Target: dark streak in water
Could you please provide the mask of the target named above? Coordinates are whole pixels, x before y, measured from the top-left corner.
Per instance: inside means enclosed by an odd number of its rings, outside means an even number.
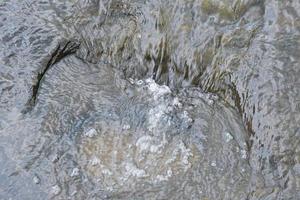
[[[63,44],[59,44],[55,51],[52,54],[46,66],[42,71],[43,72],[38,73],[36,80],[37,80],[36,84],[33,85],[32,90],[32,96],[27,103],[26,106],[25,110],[23,110],[23,112],[24,114],[32,110],[36,103],[38,91],[42,80],[48,70],[54,64],[58,62],[62,59],[67,56],[75,53],[78,49],[80,45],[81,44],[77,41],[65,41],[67,42],[63,42]]]

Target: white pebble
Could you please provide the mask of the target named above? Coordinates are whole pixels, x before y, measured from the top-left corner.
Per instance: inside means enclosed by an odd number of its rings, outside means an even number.
[[[100,160],[96,157],[94,157],[90,160],[90,164],[93,166],[97,166],[96,165],[100,164]]]
[[[214,104],[214,100],[210,99],[208,100],[207,101],[208,105],[212,106]]]
[[[121,128],[124,130],[128,130],[132,127],[129,125],[125,125]]]
[[[212,167],[216,167],[216,163],[214,162],[212,162],[211,165]]]
[[[232,133],[226,132],[225,131],[224,136],[225,140],[227,143],[231,141],[233,138],[234,137],[230,134]]]
[[[71,174],[71,177],[78,176],[79,174],[79,169],[78,168],[74,168]]]
[[[139,80],[135,83],[138,85],[142,85],[144,83],[143,80]]]
[[[75,191],[72,192],[71,195],[72,196],[76,195],[77,193],[76,189]]]
[[[97,131],[93,128],[90,129],[90,130],[85,133],[85,136],[89,137],[93,137],[97,135]]]
[[[135,83],[134,79],[130,78],[128,79],[131,84],[134,84]]]
[[[247,154],[246,150],[241,150],[241,156],[243,159],[247,159]]]
[[[60,194],[61,190],[60,186],[58,185],[56,185],[52,187],[51,192],[52,194],[56,195]]]
[[[173,100],[173,106],[175,106],[179,108],[182,108],[182,105],[179,100],[178,97],[175,97]]]
[[[39,184],[40,183],[40,179],[36,174],[33,178],[33,180],[35,184]]]
[[[57,153],[53,155],[51,159],[52,162],[54,163],[58,161],[59,159],[59,157]]]

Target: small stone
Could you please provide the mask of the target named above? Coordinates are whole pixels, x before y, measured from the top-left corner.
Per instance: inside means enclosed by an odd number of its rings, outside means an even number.
[[[131,126],[127,124],[123,126],[122,129],[124,130],[128,130],[132,127]]]
[[[211,165],[212,167],[216,167],[216,163],[214,162],[212,162]]]
[[[40,179],[36,174],[33,178],[33,182],[36,184],[39,184],[40,183]]]
[[[53,155],[51,159],[52,163],[56,163],[59,159],[59,157],[57,153]]]
[[[137,38],[141,39],[142,38],[141,34],[137,34]]]
[[[77,168],[74,168],[71,174],[71,177],[79,176],[79,171],[81,171]]]
[[[90,160],[90,164],[93,166],[97,166],[96,165],[100,164],[100,160],[96,157],[94,157]]]
[[[76,189],[75,191],[72,192],[71,195],[72,196],[76,195],[77,193]]]
[[[135,83],[134,79],[130,78],[128,79],[131,84],[134,84]]]
[[[210,99],[208,100],[207,101],[208,105],[212,106],[214,104],[214,100]]]
[[[96,136],[97,135],[97,131],[93,128],[92,128],[84,134],[86,135],[84,136],[91,137],[89,138]]]
[[[144,83],[143,80],[139,80],[135,83],[138,85],[142,85]]]
[[[241,150],[241,156],[243,159],[247,159],[247,154],[246,150]]]
[[[182,108],[182,105],[179,100],[178,97],[175,97],[173,100],[173,106],[176,106],[178,108]]]
[[[186,122],[192,123],[193,121],[194,120],[190,117],[188,112],[186,111],[184,111],[183,114],[183,118],[184,118],[188,121]]]
[[[56,195],[60,194],[61,190],[61,189],[59,185],[54,185],[51,189],[51,193],[55,195]]]
[[[234,137],[230,134],[232,133],[226,132],[225,131],[224,136],[225,140],[227,143],[231,141],[233,138]]]
[[[170,177],[171,177],[173,173],[171,169],[168,169],[167,172],[167,176]]]

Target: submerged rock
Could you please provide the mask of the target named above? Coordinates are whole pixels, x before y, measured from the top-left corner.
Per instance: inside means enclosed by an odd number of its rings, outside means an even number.
[[[0,199],[232,199],[300,199],[299,143],[300,139],[299,78],[299,14],[300,6],[298,1],[228,0],[211,0],[187,1],[182,0],[120,1],[39,1],[32,2],[7,0],[0,3],[0,120]],[[36,173],[40,177],[31,177]]]

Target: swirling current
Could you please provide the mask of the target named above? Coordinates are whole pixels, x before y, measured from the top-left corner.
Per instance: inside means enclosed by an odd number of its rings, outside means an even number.
[[[0,0],[0,200],[85,199],[168,200],[172,199],[211,200],[300,200],[300,0]]]

